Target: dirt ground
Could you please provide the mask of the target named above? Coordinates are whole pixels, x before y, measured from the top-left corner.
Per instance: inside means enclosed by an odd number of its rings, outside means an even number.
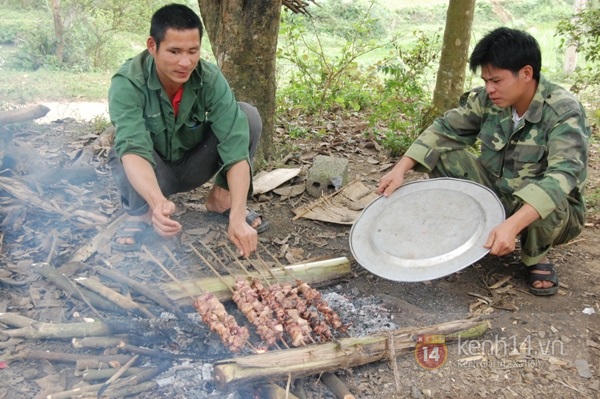
[[[368,297],[379,307],[354,310],[352,323],[365,326],[378,317],[395,328],[424,326],[477,316],[489,321],[489,329],[480,339],[445,344],[447,358],[442,366],[427,370],[417,362],[414,351],[398,356],[395,371],[390,362],[379,362],[336,372],[356,398],[567,398],[600,397],[600,217],[592,208],[585,229],[580,237],[551,251],[550,257],[557,266],[562,287],[557,295],[547,298],[528,294],[524,270],[519,265],[517,253],[501,258],[488,256],[455,274],[428,282],[402,283],[385,280],[371,274],[352,260],[352,276],[321,289],[331,295],[340,295],[358,306]],[[66,262],[121,214],[111,176],[105,165],[106,148],[95,146],[92,162],[98,177],[92,181],[45,180],[31,185],[29,197],[17,195],[24,190],[8,185],[8,180],[0,180],[0,215],[3,219],[0,246],[0,313],[15,313],[40,321],[63,323],[98,317],[82,302],[68,297],[35,272],[42,261],[67,271]],[[286,264],[324,257],[352,257],[349,245],[350,227],[300,218],[293,221],[293,209],[314,199],[304,193],[287,199],[271,192],[255,197],[249,206],[261,212],[271,223],[271,228],[260,236],[261,243]],[[0,398],[38,398],[82,384],[74,363],[37,360],[17,356],[32,350],[79,354],[69,340],[10,339],[0,332]],[[332,135],[321,140],[288,142],[279,165],[303,168],[300,175],[284,185],[302,184],[316,154],[348,158],[349,176],[373,188],[381,175],[394,161],[360,133],[360,122],[324,126]],[[162,259],[169,259],[161,249],[167,247],[182,263],[168,264],[180,280],[208,273],[197,266],[186,244],[200,239],[210,244],[224,240],[225,220],[202,211],[204,188],[174,197],[185,233],[167,242],[150,235],[145,243]],[[89,125],[65,120],[41,125],[28,125],[11,129],[12,141],[30,146],[41,157],[35,162],[52,167],[73,168],[97,137]],[[156,378],[161,386],[131,398],[244,398],[247,393],[223,393],[216,389],[208,371],[208,359],[172,360],[170,369]],[[109,267],[151,286],[171,280],[142,253],[125,254],[112,252],[105,239],[95,253],[69,271],[72,276],[98,277],[93,267]],[[201,343],[186,345],[211,359],[219,354],[218,345],[202,325],[188,334]],[[333,394],[315,376],[300,380],[308,398],[334,398]],[[596,188],[600,183],[599,144],[591,143],[589,188]],[[22,175],[10,177],[26,184],[32,175],[24,171]],[[165,342],[156,344],[155,348],[169,349]],[[0,322],[4,332],[15,328]],[[96,224],[85,223],[94,215]]]

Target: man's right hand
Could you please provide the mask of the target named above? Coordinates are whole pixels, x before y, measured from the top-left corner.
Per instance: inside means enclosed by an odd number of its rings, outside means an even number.
[[[176,205],[171,201],[166,200],[157,204],[152,208],[151,219],[152,225],[156,233],[164,237],[170,237],[175,235],[180,232],[182,227],[180,223],[172,219],[171,217],[176,210]]]
[[[403,184],[404,180],[405,173],[412,169],[416,165],[416,161],[410,158],[406,157],[402,157],[400,161],[394,166],[392,170],[383,176],[379,181],[377,189],[377,193],[386,197],[390,195]]]

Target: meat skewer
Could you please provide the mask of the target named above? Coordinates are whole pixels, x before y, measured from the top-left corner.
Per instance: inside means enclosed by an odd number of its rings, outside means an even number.
[[[335,329],[343,333],[347,331],[349,324],[346,325],[342,323],[338,314],[328,306],[327,302],[322,298],[320,292],[310,286],[306,283],[294,276],[292,272],[283,266],[278,260],[263,244],[259,242],[260,247],[269,254],[279,266],[283,270],[294,278],[296,282],[298,292],[303,295],[309,304],[314,306],[323,316],[324,320]],[[327,336],[328,334],[325,328],[319,323],[319,327],[313,326],[313,330],[316,328],[315,334],[318,336]],[[303,316],[309,319],[315,315],[304,314]]]
[[[174,281],[192,298],[194,306],[200,315],[204,323],[209,327],[210,331],[216,332],[220,337],[224,345],[232,352],[240,352],[248,343],[249,333],[247,327],[240,327],[233,316],[229,315],[224,307],[216,297],[211,293],[205,293],[196,299],[187,290],[183,284],[144,246],[142,248],[147,255]]]
[[[266,347],[277,346],[277,341],[283,341],[283,326],[277,322],[273,315],[272,309],[258,300],[258,296],[251,287],[247,279],[238,276],[233,287],[229,287],[232,292],[232,298],[240,310],[255,327],[258,334]],[[221,278],[219,274],[199,252],[195,251],[216,275]],[[219,259],[211,249],[205,246],[229,273],[233,276],[231,272]]]
[[[257,278],[252,281],[252,286],[264,302],[268,304],[274,311],[278,321],[283,327],[285,331],[290,337],[291,345],[295,347],[306,345],[308,341],[314,342],[311,336],[312,330],[306,321],[301,316],[290,299],[285,297],[282,293],[280,284],[271,285],[267,290]],[[286,302],[280,299],[288,299]]]

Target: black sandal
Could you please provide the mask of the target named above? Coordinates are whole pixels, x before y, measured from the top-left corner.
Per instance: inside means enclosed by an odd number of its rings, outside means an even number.
[[[539,296],[550,296],[556,294],[559,288],[559,283],[557,274],[552,263],[540,263],[528,267],[529,271],[528,282],[529,287],[529,291],[533,294]],[[554,284],[552,287],[544,288],[536,288],[531,285],[536,281],[548,281]],[[543,274],[533,273],[533,271],[543,271],[550,272],[550,274]]]
[[[150,228],[149,224],[142,221],[131,221],[129,220],[122,223],[118,230],[113,237],[111,243],[111,249],[126,252],[131,252],[140,250],[142,243],[142,241]],[[121,238],[133,238],[135,242],[132,244],[127,244],[116,242]]]

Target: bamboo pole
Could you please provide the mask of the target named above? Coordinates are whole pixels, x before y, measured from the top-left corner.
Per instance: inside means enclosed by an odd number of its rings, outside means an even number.
[[[272,270],[278,281],[295,284],[294,278],[298,278],[311,285],[317,287],[322,283],[331,284],[351,274],[351,268],[350,261],[345,257],[344,257],[286,266],[281,270]],[[210,277],[198,279],[179,281],[185,289],[183,289],[176,283],[164,283],[159,286],[171,300],[177,300],[188,297],[188,291],[195,295],[201,295],[202,292],[212,292],[219,300],[224,301],[231,299],[231,292],[228,288],[234,285],[234,276],[223,276],[222,282],[218,277]],[[254,278],[261,278],[257,272],[249,272]],[[278,282],[273,278],[268,277],[269,284]]]
[[[381,360],[389,357],[389,333],[393,334],[394,350],[396,354],[405,353],[416,348],[416,336],[429,334],[444,335],[448,342],[459,337],[464,338],[460,333],[465,332],[469,337],[480,336],[488,329],[488,322],[476,320],[458,320],[450,322],[421,328],[409,328],[363,337],[345,338],[337,341],[280,351],[276,351],[219,361],[214,366],[214,379],[221,388],[234,389],[242,384],[254,383],[258,380],[267,379],[287,378],[290,373],[293,378],[297,378],[323,372],[333,371],[342,368],[354,367]]]

